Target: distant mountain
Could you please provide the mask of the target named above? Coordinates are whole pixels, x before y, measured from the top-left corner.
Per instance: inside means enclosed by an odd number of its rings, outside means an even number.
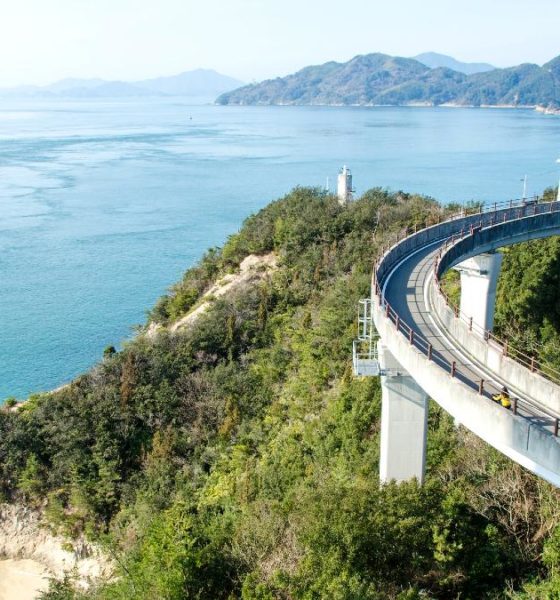
[[[57,95],[67,97],[94,98],[105,97],[103,98],[120,97],[154,96],[154,93],[137,85],[120,81],[115,81],[107,82],[103,81],[98,85],[69,87],[60,91]]]
[[[243,84],[243,82],[207,69],[198,69],[192,71],[184,72],[178,75],[167,77],[163,77],[136,82],[136,85],[160,94],[171,95],[196,96],[207,96],[214,97],[220,94],[237,88]]]
[[[449,104],[468,106],[522,106],[554,108],[560,107],[560,56],[543,66],[526,64],[506,69],[498,69],[469,75],[444,67],[431,68],[414,59],[395,57],[376,53],[356,57],[345,63],[329,62],[322,65],[307,67],[291,75],[245,86],[222,95],[215,101],[220,104],[303,105],[435,105]]]
[[[449,56],[433,52],[428,52],[412,57],[419,62],[433,69],[442,67],[456,71],[467,75],[489,71],[496,69],[493,65],[486,63],[467,63],[459,61]]]
[[[229,77],[212,70],[198,69],[174,76],[157,78],[134,82],[112,81],[107,81],[100,79],[90,79],[68,78],[46,86],[20,86],[13,88],[0,89],[0,96],[35,97],[126,97],[149,96],[171,96],[204,97],[213,98],[220,94],[239,87],[243,82]]]
[[[53,93],[62,93],[74,89],[90,89],[98,87],[107,83],[106,81],[98,78],[87,79],[67,78],[43,87],[42,89],[47,90]]]

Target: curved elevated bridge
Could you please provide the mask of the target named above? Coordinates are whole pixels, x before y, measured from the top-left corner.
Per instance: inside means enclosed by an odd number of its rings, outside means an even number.
[[[357,375],[382,375],[382,417],[380,473],[382,481],[418,478],[421,482],[424,476],[428,407],[427,398],[431,397],[458,421],[507,456],[560,488],[560,373],[513,349],[492,334],[496,286],[501,260],[495,249],[521,242],[560,234],[560,202],[540,203],[535,200],[493,206],[476,214],[456,216],[436,225],[413,232],[401,232],[395,244],[383,252],[374,269],[371,299],[361,301],[360,340],[354,347],[354,370]],[[461,308],[451,306],[440,285],[441,276],[453,266],[461,273]],[[492,399],[505,385],[509,392],[511,405],[508,409]],[[364,353],[359,353],[364,344],[370,348]]]

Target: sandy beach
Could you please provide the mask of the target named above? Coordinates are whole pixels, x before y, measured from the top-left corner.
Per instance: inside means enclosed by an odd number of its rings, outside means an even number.
[[[42,565],[35,561],[28,559],[15,560],[11,559],[0,560],[0,600],[34,600],[38,597],[40,592],[44,590],[48,587],[48,573]]]

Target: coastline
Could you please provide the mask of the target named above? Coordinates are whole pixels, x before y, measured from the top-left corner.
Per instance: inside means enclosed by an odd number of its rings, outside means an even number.
[[[114,566],[100,548],[88,542],[82,536],[77,540],[70,540],[62,536],[50,533],[44,524],[40,513],[25,506],[0,504],[0,600],[35,600],[48,586],[48,577],[60,578],[67,572],[77,573],[79,586],[86,588],[95,580],[110,577]],[[201,296],[192,310],[182,317],[166,326],[151,324],[138,334],[152,340],[165,328],[172,334],[189,327],[208,310],[216,299],[258,284],[272,275],[277,268],[277,257],[273,252],[265,255],[249,255],[241,263],[237,271],[220,277]],[[12,412],[19,410],[29,400],[24,400],[9,408]],[[51,395],[70,386],[71,382],[43,394]]]
[[[321,107],[344,108],[435,108],[478,109],[488,109],[501,110],[505,109],[524,110],[532,110],[547,115],[560,116],[560,108],[548,107],[541,105],[498,104],[494,105],[490,104],[484,104],[478,105],[449,102],[438,104],[428,101],[426,102],[410,102],[399,104],[351,103],[353,104],[316,102],[306,103],[278,102],[233,103],[223,104],[215,102],[216,106],[257,107]]]
[[[5,358],[3,371],[6,375],[3,382],[4,386],[0,403],[9,398],[14,397],[22,401],[31,393],[46,393],[69,382],[73,376],[93,364],[100,356],[104,347],[112,340],[119,339],[128,339],[133,335],[132,326],[143,321],[143,312],[148,305],[148,301],[129,300],[133,295],[125,293],[127,284],[119,289],[115,283],[105,283],[111,287],[111,293],[106,295],[107,302],[115,302],[114,298],[118,297],[121,301],[124,297],[124,302],[119,302],[118,306],[126,305],[127,316],[132,307],[136,306],[137,314],[121,319],[116,323],[116,310],[110,311],[104,318],[97,330],[91,327],[90,317],[88,317],[84,302],[77,302],[75,307],[76,313],[80,318],[75,319],[61,319],[60,315],[64,312],[60,307],[62,302],[53,302],[48,311],[40,319],[38,310],[30,313],[28,321],[24,320],[26,333],[14,348],[21,347],[17,352],[13,351],[12,346],[17,338],[15,328],[12,324],[13,319],[9,320],[8,328],[10,329],[10,334],[6,339],[11,341],[6,346]],[[342,139],[345,134],[345,119],[355,113],[359,119],[370,117],[374,120],[385,120],[385,114],[392,112],[390,108],[376,111],[372,109],[348,109],[344,110],[326,109],[297,109],[283,111],[279,109],[268,111],[257,109],[250,110],[238,109],[234,111],[215,111],[211,106],[207,109],[200,109],[200,116],[195,116],[194,122],[197,124],[192,127],[197,127],[207,122],[203,118],[210,120],[219,117],[219,122],[223,124],[237,120],[236,111],[239,110],[242,117],[250,120],[253,113],[260,111],[262,115],[258,122],[264,133],[268,136],[269,129],[273,134],[273,125],[275,121],[275,113],[288,124],[294,119],[298,121],[305,117],[305,113],[315,112],[318,114],[313,118],[324,123],[319,127],[315,128],[309,134],[317,137],[312,137],[313,143],[309,143],[309,148],[313,150],[313,160],[315,164],[308,169],[308,173],[301,176],[311,184],[324,184],[326,170],[320,163],[321,156],[320,151],[319,135],[329,123],[333,123],[333,128],[328,135]],[[460,111],[456,113],[446,109],[422,111],[406,110],[401,108],[394,111],[395,120],[383,121],[383,131],[387,132],[390,128],[390,133],[399,139],[407,132],[401,119],[408,119],[407,115],[414,119],[419,119],[427,121],[426,126],[432,117],[436,120],[440,117],[451,120],[466,119],[479,129],[479,124],[494,119],[493,115],[502,120],[514,124],[515,119],[540,121],[543,117],[520,111],[501,111],[494,113],[479,111]],[[247,155],[242,161],[248,160],[253,168],[259,160],[263,160],[263,164],[266,169],[270,169],[271,176],[266,178],[263,187],[276,185],[276,177],[278,177],[278,189],[289,189],[291,181],[286,181],[294,175],[288,173],[289,168],[284,160],[280,161],[280,168],[272,167],[272,161],[267,158]],[[397,179],[398,169],[394,168],[394,163],[386,162],[389,156],[383,157],[384,151],[379,147],[374,153],[379,155],[380,160],[375,169],[367,169],[360,173],[356,180],[359,186],[364,186],[367,180],[369,186],[385,180],[385,168],[390,168],[386,172],[390,178],[394,175]],[[99,342],[99,346],[92,351],[93,344],[83,344],[82,349],[77,346],[72,351],[67,353],[61,331],[64,331],[67,338],[76,335],[80,335],[89,328],[93,339],[103,331],[104,339]],[[241,223],[243,218],[253,210],[248,208],[245,213],[245,202],[249,206],[249,201],[244,199],[241,192],[236,191],[231,197],[227,196],[227,203],[231,201],[232,207],[236,212],[237,223]],[[170,224],[169,233],[160,236],[151,232],[147,234],[156,247],[166,248],[172,243],[166,240],[172,240],[180,236]],[[130,241],[123,238],[115,238],[114,242],[127,251],[143,252],[139,234],[130,235]],[[18,250],[14,254],[14,261],[9,260],[2,273],[7,273],[10,280],[10,288],[17,292],[18,275],[11,265],[12,262],[18,262],[23,255],[23,250]],[[201,178],[200,186],[211,188],[213,179],[217,181],[218,171],[211,177],[205,176],[212,173],[214,168],[213,164],[209,161],[200,169],[200,163],[196,163],[198,172],[207,174]],[[438,179],[433,171],[429,175],[423,174],[427,177],[426,184],[426,191],[431,193],[435,196],[443,197],[443,192],[438,192],[439,188],[443,186],[443,177]],[[149,286],[140,276],[134,275],[139,269],[127,269],[127,273],[123,275],[125,282],[134,282],[144,294],[150,294]],[[41,350],[34,353],[32,340],[36,335],[38,339],[46,339],[52,336],[52,340],[56,342],[51,353]],[[279,157],[283,150],[283,143],[274,137],[267,145],[266,155],[270,152],[270,156],[278,154]],[[60,287],[59,281],[64,281],[69,269],[56,266],[56,273],[61,274],[53,278],[53,285]],[[187,216],[198,224],[199,217],[209,232],[214,232],[214,220],[211,225],[206,225],[207,221],[203,221],[200,216],[202,212],[197,207],[196,216]],[[111,259],[103,262],[103,269],[109,273],[109,269],[120,268],[118,261]],[[157,265],[161,262],[163,254],[157,251],[155,259],[146,255],[146,264]],[[31,277],[30,272],[22,266],[19,270],[22,281],[28,286],[33,284],[26,280]],[[19,319],[25,316],[25,312],[21,306],[21,302],[14,302],[14,314]],[[170,153],[170,164],[165,169],[177,170],[178,177],[182,178],[182,168],[179,163],[173,164]],[[166,280],[165,284],[157,284],[160,290],[165,290],[167,285],[173,283],[174,277],[165,275],[157,276]],[[93,315],[101,314],[101,302],[92,302],[91,311]],[[269,192],[266,188],[260,199],[250,201],[251,207],[258,202],[262,202],[265,197],[272,197],[273,192]],[[173,211],[178,210],[182,202],[197,203],[199,199],[187,199],[177,201],[176,207],[173,202]],[[44,336],[45,319],[57,324],[57,328],[48,328],[47,337]],[[134,107],[134,111],[139,110],[144,106],[141,100],[130,101],[130,106]],[[367,129],[363,129],[362,133],[366,136],[372,136],[378,132],[369,125]],[[78,239],[69,239],[68,245],[79,251],[80,243]],[[172,252],[170,262],[177,273],[180,273],[180,267],[175,266],[177,254]],[[368,156],[366,146],[358,148],[358,153],[362,156],[359,161]],[[249,173],[240,167],[238,173],[250,183]],[[442,153],[437,161],[443,164],[447,162],[449,154]],[[53,190],[45,192],[49,197],[49,204],[54,201],[56,194]],[[72,202],[77,202],[76,191],[69,187],[69,197],[73,198]],[[463,180],[457,187],[457,196],[461,193],[462,189],[468,190]],[[558,122],[551,116],[546,116],[545,120],[555,127]],[[247,189],[258,198],[256,187],[251,184]],[[141,216],[143,212],[138,212],[137,216],[140,228],[144,226]],[[509,173],[505,176],[510,181],[516,181],[518,177],[512,177]],[[188,240],[188,251],[191,253],[191,247],[194,247],[194,242]],[[461,135],[466,137],[471,127],[464,129]],[[25,358],[25,362],[21,362],[18,358],[20,351]],[[215,240],[211,243],[218,245],[224,240],[220,238]],[[186,224],[179,219],[176,227],[182,227]],[[83,278],[84,274],[80,273],[80,280],[87,284],[88,280]],[[418,161],[420,155],[416,156],[411,154],[412,161]],[[492,184],[491,194],[495,194],[496,184]],[[527,152],[527,157],[536,156],[534,152]],[[73,109],[85,111],[85,107],[74,107]],[[17,215],[17,202],[14,195],[14,205]],[[106,277],[105,282],[114,281],[114,278]],[[464,191],[469,196],[478,192]],[[45,260],[42,254],[36,259],[40,261]],[[65,265],[66,261],[59,261],[56,265]],[[158,273],[166,273],[166,269],[158,269]],[[162,107],[162,115],[166,113],[167,107]],[[88,177],[95,174],[93,170],[89,170]],[[79,176],[84,176],[84,184],[90,185],[85,179],[85,173]],[[118,331],[117,337],[114,337],[111,331]],[[52,220],[41,217],[47,224]],[[104,228],[108,222],[99,221]],[[414,184],[405,181],[404,185],[411,186]],[[196,249],[189,256],[196,257]],[[543,147],[550,146],[548,142],[544,141]],[[427,138],[423,138],[422,144],[427,144]],[[397,183],[389,181],[389,185],[399,185]],[[549,155],[555,155],[556,149],[549,153]],[[469,147],[469,152],[473,152],[474,146]],[[30,233],[28,238],[31,242],[33,238]],[[50,256],[50,252],[45,252],[44,256]],[[539,189],[545,186],[539,182]],[[32,162],[30,168],[34,168],[33,165],[38,163]],[[239,180],[235,177],[236,187]],[[411,153],[411,149],[407,148],[407,153]],[[220,149],[221,141],[216,147]],[[205,194],[204,203],[208,201]],[[217,220],[218,225],[220,226],[221,220]],[[17,294],[9,297],[17,298]],[[208,173],[203,169],[209,168]],[[447,169],[446,174],[452,172]],[[91,183],[95,183],[94,176]],[[186,177],[184,185],[188,183]],[[27,248],[23,244],[20,248]],[[42,294],[41,289],[36,292]],[[68,325],[73,322],[72,328]],[[32,222],[26,218],[27,223]],[[84,255],[88,261],[91,259]],[[403,144],[402,139],[398,144]],[[410,177],[407,173],[406,180]],[[231,166],[233,174],[234,166]],[[243,186],[239,185],[239,191]],[[112,227],[109,223],[106,227]],[[229,215],[226,220],[230,221]],[[487,135],[482,131],[483,136]],[[65,353],[68,354],[65,360]],[[129,106],[128,101],[125,106]],[[224,132],[229,129],[224,128]],[[142,160],[140,154],[138,158]],[[108,165],[108,169],[113,168]],[[170,180],[175,180],[174,176]],[[94,205],[93,210],[97,210]],[[107,240],[112,239],[107,236]],[[224,136],[229,135],[225,132]],[[521,145],[518,141],[517,145]],[[48,359],[52,357],[52,361]]]
[[[161,329],[168,329],[172,334],[191,324],[209,308],[213,300],[235,291],[242,286],[251,285],[259,281],[277,268],[277,257],[272,253],[262,256],[250,255],[242,261],[236,273],[225,275],[205,292],[203,294],[193,309],[176,321],[165,326],[154,324],[147,324],[135,335],[140,336],[144,335],[151,340]],[[74,380],[60,385],[54,389],[35,393],[26,399],[19,401],[7,409],[14,412],[22,408],[35,394],[49,396],[68,388],[73,384]]]

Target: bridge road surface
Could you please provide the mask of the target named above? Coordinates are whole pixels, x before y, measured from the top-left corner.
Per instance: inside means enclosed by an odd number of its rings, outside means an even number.
[[[432,360],[442,368],[446,375],[450,376],[452,362],[456,362],[456,373],[455,377],[478,392],[481,379],[484,379],[484,396],[489,398],[498,393],[503,385],[507,386],[511,395],[519,398],[518,403],[517,414],[529,420],[535,425],[553,431],[555,420],[548,415],[549,411],[544,408],[542,413],[536,408],[538,404],[533,398],[529,398],[531,405],[527,404],[526,400],[505,382],[498,379],[491,371],[479,364],[474,364],[469,358],[453,345],[453,341],[442,335],[442,330],[437,327],[426,305],[425,291],[432,275],[435,255],[445,240],[428,246],[404,259],[385,279],[385,299],[399,316],[414,332],[432,345]],[[426,355],[426,345],[415,341],[414,345]],[[406,294],[401,293],[406,289]]]

